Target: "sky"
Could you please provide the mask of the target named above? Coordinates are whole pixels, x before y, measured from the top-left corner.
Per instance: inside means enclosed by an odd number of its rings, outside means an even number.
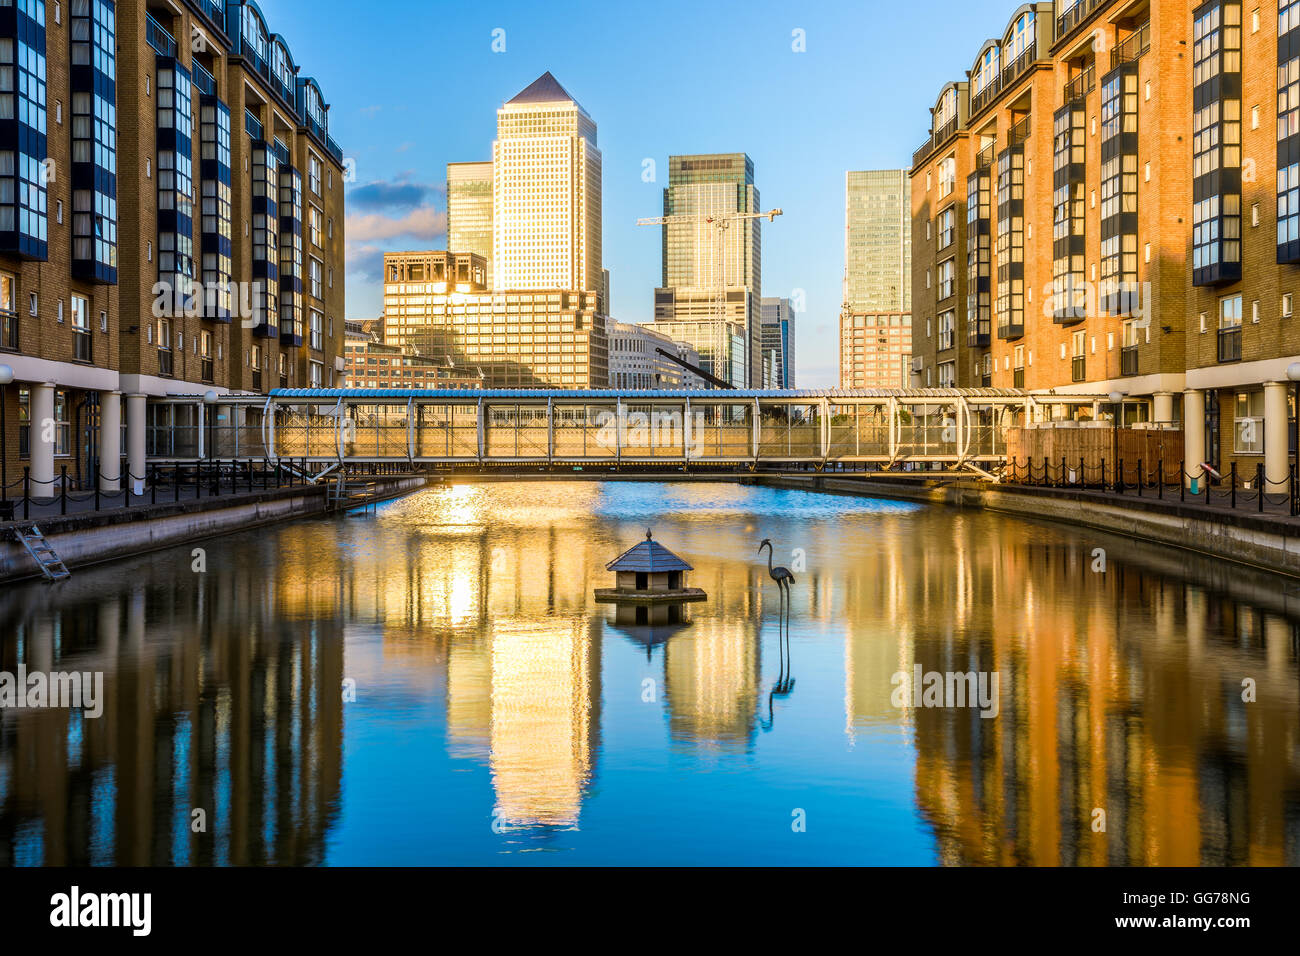
[[[443,3],[432,0],[393,0],[373,10],[340,0],[258,0],[271,31],[283,34],[303,74],[316,77],[330,105],[330,132],[355,164],[355,182],[347,184],[347,318],[374,318],[382,312],[382,252],[446,248],[445,164],[490,159],[498,107],[548,69],[596,121],[603,160],[603,257],[611,276],[612,315],[621,322],[651,319],[652,295],[661,278],[660,230],[635,225],[637,218],[660,215],[670,153],[747,152],[752,159],[763,208],[782,207],[784,216],[762,227],[762,292],[802,299],[804,309],[796,317],[796,382],[799,387],[832,387],[838,383],[836,336],[843,278],[844,173],[852,169],[902,168],[927,134],[929,111],[945,81],[963,79],[984,39],[1001,32],[1018,5],[1010,0],[942,0],[925,4],[866,2],[566,2]],[[647,181],[645,159],[654,160],[654,181]]]

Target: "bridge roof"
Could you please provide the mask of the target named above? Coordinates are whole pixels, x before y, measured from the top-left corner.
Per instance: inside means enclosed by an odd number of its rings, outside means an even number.
[[[993,388],[823,389],[796,390],[722,389],[679,389],[657,390],[605,389],[300,389],[273,389],[269,395],[274,398],[310,399],[315,401],[381,399],[440,399],[457,400],[464,404],[476,403],[480,399],[542,399],[551,398],[583,400],[622,399],[645,401],[686,398],[704,401],[732,402],[757,398],[796,401],[844,398],[926,398],[943,399],[966,398],[1026,398],[1030,393],[1020,389]],[[1059,396],[1066,400],[1078,396]]]

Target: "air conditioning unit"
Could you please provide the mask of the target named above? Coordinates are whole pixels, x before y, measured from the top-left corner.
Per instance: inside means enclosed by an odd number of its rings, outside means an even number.
[[[912,358],[912,363],[911,367],[912,371],[918,373],[922,371],[924,367],[924,358],[920,356],[917,356]]]

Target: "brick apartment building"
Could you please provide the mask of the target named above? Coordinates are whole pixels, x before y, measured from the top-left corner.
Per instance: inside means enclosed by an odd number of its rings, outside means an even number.
[[[142,475],[150,436],[167,418],[201,415],[199,407],[150,406],[149,396],[268,391],[278,386],[339,385],[343,370],[343,158],[328,130],[328,109],[319,85],[296,65],[285,37],[272,32],[252,0],[0,0],[0,364],[12,368],[14,381],[5,388],[5,457],[10,483],[30,464],[34,495],[47,491],[63,467],[84,485],[99,467],[104,490],[116,490],[126,454],[132,474]]]
[[[1293,297],[1300,291],[1300,4],[1173,0],[1060,0],[1021,6],[942,90],[931,113],[930,135],[912,157],[913,384],[1010,387],[1122,396],[1124,420],[1184,423],[1187,460],[1252,471],[1264,459],[1270,479],[1285,478],[1294,405],[1287,369],[1300,355]]]

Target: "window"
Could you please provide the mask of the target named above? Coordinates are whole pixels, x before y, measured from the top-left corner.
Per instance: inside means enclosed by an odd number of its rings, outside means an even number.
[[[1286,318],[1291,316],[1293,311],[1293,297],[1292,293],[1284,293],[1281,298],[1281,313],[1282,317]]]
[[[319,351],[323,351],[322,328],[322,314],[314,309],[310,314],[310,335],[309,344],[310,348]]]
[[[310,191],[317,196],[321,195],[321,177],[322,165],[320,160],[314,155],[309,153],[308,161],[309,183]]]
[[[956,179],[956,168],[955,157],[949,156],[940,163],[938,168],[939,174],[939,198],[942,199],[954,192]]]
[[[172,334],[171,319],[163,317],[156,319],[155,343],[158,357],[159,374],[165,376],[173,375]]]
[[[939,214],[938,221],[938,230],[939,236],[938,249],[943,250],[952,244],[955,240],[956,212],[955,207],[950,207]]]
[[[205,382],[212,382],[214,378],[213,345],[213,337],[210,331],[201,331],[198,340],[198,350],[200,358],[200,370],[201,380]]]
[[[1242,295],[1237,295],[1221,298],[1218,327],[1218,362],[1239,361],[1241,354]]]
[[[1241,455],[1262,455],[1264,451],[1264,396],[1262,391],[1237,393],[1235,400],[1234,415],[1234,453]]]
[[[54,453],[56,457],[67,457],[71,454],[70,447],[71,426],[70,422],[71,404],[66,391],[62,389],[56,389],[54,395],[55,448]]]
[[[938,350],[952,349],[955,345],[955,312],[948,311],[938,315]]]
[[[954,259],[949,259],[939,264],[938,272],[938,290],[937,297],[940,301],[948,298],[955,294],[955,278],[956,272]]]
[[[74,335],[74,359],[81,362],[91,362],[93,352],[92,345],[93,341],[90,325],[90,303],[86,297],[74,294],[71,298],[71,305],[72,327]]]
[[[323,283],[322,272],[323,268],[322,263],[313,257],[310,261],[310,289],[311,295],[318,299],[323,299]]]
[[[323,246],[322,233],[322,224],[323,214],[319,209],[313,206],[309,208],[309,218],[310,240],[312,245],[319,247]]]
[[[938,383],[940,388],[950,388],[955,387],[956,375],[956,362],[946,362],[938,364]]]
[[[11,273],[0,272],[0,348],[14,350],[19,349],[18,318],[16,307],[16,277]]]

